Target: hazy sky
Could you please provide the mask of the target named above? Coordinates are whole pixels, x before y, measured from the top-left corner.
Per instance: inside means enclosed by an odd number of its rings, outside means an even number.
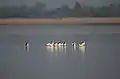
[[[81,3],[81,5],[89,5],[98,6],[112,3],[120,3],[120,0],[0,0],[0,5],[13,5],[13,4],[17,5],[26,4],[30,5],[34,4],[34,3],[39,1],[44,2],[47,6],[49,8],[54,8],[59,7],[63,4],[66,4],[70,6],[71,7],[73,7],[75,3],[75,1],[77,1]]]

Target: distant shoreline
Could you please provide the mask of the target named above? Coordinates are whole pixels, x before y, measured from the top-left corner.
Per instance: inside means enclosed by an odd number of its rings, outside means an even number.
[[[35,18],[31,19],[33,18],[28,19],[22,18],[12,18],[4,19],[0,19],[0,25],[62,25],[66,24],[64,25],[71,24],[69,25],[82,24],[120,24],[120,17],[95,17],[85,18],[87,17],[83,18],[74,18],[68,17],[70,18],[55,19],[47,19],[41,18],[43,19],[39,18]]]

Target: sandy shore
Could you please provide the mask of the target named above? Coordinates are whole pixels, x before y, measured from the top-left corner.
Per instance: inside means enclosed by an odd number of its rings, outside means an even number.
[[[36,25],[45,24],[47,25],[54,24],[52,25],[57,24],[61,25],[64,24],[100,24],[105,23],[103,24],[116,23],[120,23],[120,18],[112,17],[106,18],[103,17],[99,18],[69,18],[55,19],[30,19],[16,18],[12,19],[14,18],[4,19],[0,19],[0,25]]]

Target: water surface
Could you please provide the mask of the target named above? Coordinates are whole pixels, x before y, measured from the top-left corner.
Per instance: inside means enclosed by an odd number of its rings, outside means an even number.
[[[118,79],[120,78],[119,73],[120,53],[119,55],[120,49],[120,45],[119,41],[120,41],[119,26],[106,26],[103,25],[99,26],[1,26],[0,29],[0,78],[3,79]],[[61,48],[46,48],[45,44],[49,42],[50,41],[66,41],[67,43],[67,47]],[[79,48],[73,49],[71,45],[71,43],[73,40],[77,43],[79,43],[81,39],[86,41],[86,48],[84,56],[83,53]],[[24,44],[26,40],[30,41],[31,46],[28,52],[24,50]]]

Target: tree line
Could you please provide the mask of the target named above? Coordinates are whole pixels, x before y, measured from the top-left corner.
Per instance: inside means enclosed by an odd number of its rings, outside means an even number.
[[[31,6],[28,7],[27,5],[15,6],[0,6],[0,18],[54,18],[69,17],[119,17],[120,15],[120,4],[111,4],[107,6],[95,7],[90,6],[88,7],[82,7],[79,2],[76,2],[75,6],[73,8],[69,8],[69,6],[67,5],[63,5],[59,8],[48,10],[47,11],[46,6],[45,4],[41,2],[37,2],[35,5]]]

